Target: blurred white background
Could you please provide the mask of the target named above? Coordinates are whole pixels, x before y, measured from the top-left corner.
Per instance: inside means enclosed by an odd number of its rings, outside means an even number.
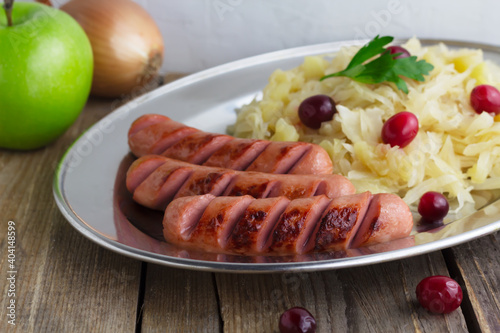
[[[145,8],[154,18],[161,30],[165,41],[166,48],[163,72],[193,72],[234,60],[271,51],[298,46],[335,41],[372,38],[378,34],[406,38],[412,37],[472,41],[500,45],[500,0],[480,0],[476,1],[456,0],[422,0],[418,1],[398,0],[187,0],[134,0]],[[62,4],[68,0],[53,0],[53,4]]]

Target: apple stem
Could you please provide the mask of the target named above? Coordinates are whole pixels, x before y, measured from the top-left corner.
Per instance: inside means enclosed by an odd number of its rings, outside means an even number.
[[[7,19],[7,24],[8,26],[12,26],[13,25],[12,18],[12,11],[14,0],[4,0],[4,9],[6,13]]]

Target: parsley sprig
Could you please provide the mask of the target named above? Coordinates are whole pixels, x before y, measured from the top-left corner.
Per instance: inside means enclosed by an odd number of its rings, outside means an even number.
[[[392,54],[384,47],[393,41],[393,37],[389,36],[381,37],[377,36],[361,48],[354,56],[346,68],[342,71],[324,76],[319,80],[321,81],[328,78],[341,76],[348,77],[354,80],[362,83],[371,84],[381,83],[386,81],[395,83],[399,89],[408,94],[408,88],[406,83],[401,77],[405,77],[416,80],[421,82],[425,80],[423,75],[428,75],[431,70],[435,67],[424,60],[417,61],[417,56],[412,56],[404,58],[394,59],[398,54]],[[371,61],[367,61],[377,55],[381,55]]]

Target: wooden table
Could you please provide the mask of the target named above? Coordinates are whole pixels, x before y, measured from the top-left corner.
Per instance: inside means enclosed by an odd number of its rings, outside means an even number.
[[[278,332],[278,319],[285,309],[301,305],[314,314],[320,332],[500,332],[500,232],[450,249],[407,259],[363,267],[320,272],[293,274],[289,273],[252,275],[199,272],[172,268],[141,262],[104,249],[84,237],[67,222],[57,208],[52,193],[52,182],[56,164],[70,144],[88,127],[110,112],[117,102],[91,99],[80,117],[64,136],[46,148],[30,152],[0,151],[0,253],[2,290],[0,332]],[[415,287],[422,278],[436,274],[449,275],[461,284],[465,296],[461,308],[448,315],[433,315],[420,307],[415,296]],[[6,279],[11,275],[9,267],[8,229],[9,220],[15,222],[15,281]],[[15,301],[15,327],[8,323],[9,303]],[[9,288],[14,286],[15,297],[8,296]]]

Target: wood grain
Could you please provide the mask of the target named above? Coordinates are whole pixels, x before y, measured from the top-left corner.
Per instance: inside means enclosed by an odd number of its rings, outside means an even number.
[[[464,291],[466,291],[464,303],[469,303],[467,310],[471,312],[470,316],[473,328],[478,331],[487,332],[500,332],[500,231],[495,234],[490,235],[477,240],[466,243],[451,249],[453,255],[450,259],[456,266],[461,277]]]
[[[213,273],[197,272],[186,270],[164,267],[148,263],[146,284],[143,307],[142,332],[220,332],[220,317],[216,291],[214,287]]]
[[[0,253],[1,267],[6,271],[6,226],[9,219],[16,223],[16,262],[17,274],[16,286],[17,324],[14,330],[22,332],[126,331],[133,331],[135,327],[135,316],[140,273],[140,262],[126,258],[103,249],[89,241],[73,229],[57,209],[52,192],[52,183],[55,167],[66,149],[76,137],[92,124],[110,111],[110,102],[93,100],[87,106],[78,120],[63,137],[47,147],[35,151],[25,152],[17,152],[0,150],[0,182],[1,242]],[[5,311],[9,300],[4,293],[0,302],[1,310],[0,332],[7,332],[14,327],[7,324]],[[4,281],[6,272],[2,272],[2,281]]]
[[[417,304],[414,290],[420,280],[431,274],[447,274],[446,266],[439,251],[429,255],[383,264],[332,271],[295,274],[247,275],[215,274],[219,291],[222,317],[225,332],[277,332],[279,319],[282,312],[291,307],[298,306],[307,308],[316,318],[319,332],[467,332],[465,321],[460,310],[447,315],[432,315]]]

